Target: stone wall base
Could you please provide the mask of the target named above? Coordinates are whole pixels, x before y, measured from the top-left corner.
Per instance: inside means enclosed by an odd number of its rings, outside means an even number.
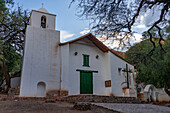
[[[46,96],[49,97],[54,97],[67,96],[68,95],[68,91],[66,90],[49,90],[48,92],[47,90]]]
[[[59,101],[61,101],[74,102],[72,103],[79,102],[91,102],[106,103],[140,103],[142,102],[138,99],[134,97],[123,97],[109,96],[93,95],[72,95],[68,96],[55,98]]]

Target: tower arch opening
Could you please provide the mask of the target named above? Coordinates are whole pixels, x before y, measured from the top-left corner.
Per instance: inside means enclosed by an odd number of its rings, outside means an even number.
[[[42,28],[46,28],[46,16],[43,15],[41,18],[41,26],[40,27]]]
[[[37,97],[45,97],[46,93],[46,84],[43,82],[38,82],[37,87]]]

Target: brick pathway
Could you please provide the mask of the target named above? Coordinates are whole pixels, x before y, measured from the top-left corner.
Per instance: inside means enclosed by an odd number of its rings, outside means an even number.
[[[162,106],[155,105],[149,104],[135,104],[119,103],[92,103],[92,104],[106,108],[113,110],[114,110],[125,113],[170,113],[170,107]]]

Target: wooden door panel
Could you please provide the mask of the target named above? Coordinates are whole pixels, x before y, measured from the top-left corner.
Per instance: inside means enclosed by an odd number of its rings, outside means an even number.
[[[92,72],[80,72],[80,94],[93,94],[93,77]]]

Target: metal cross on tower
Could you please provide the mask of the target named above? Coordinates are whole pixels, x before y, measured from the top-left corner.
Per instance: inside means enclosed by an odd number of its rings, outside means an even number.
[[[129,73],[133,73],[132,72],[131,70],[128,70],[128,65],[126,63],[126,69],[122,70],[122,71],[127,73],[127,88],[129,88]]]
[[[42,4],[42,8],[43,8],[44,4],[43,2]]]

